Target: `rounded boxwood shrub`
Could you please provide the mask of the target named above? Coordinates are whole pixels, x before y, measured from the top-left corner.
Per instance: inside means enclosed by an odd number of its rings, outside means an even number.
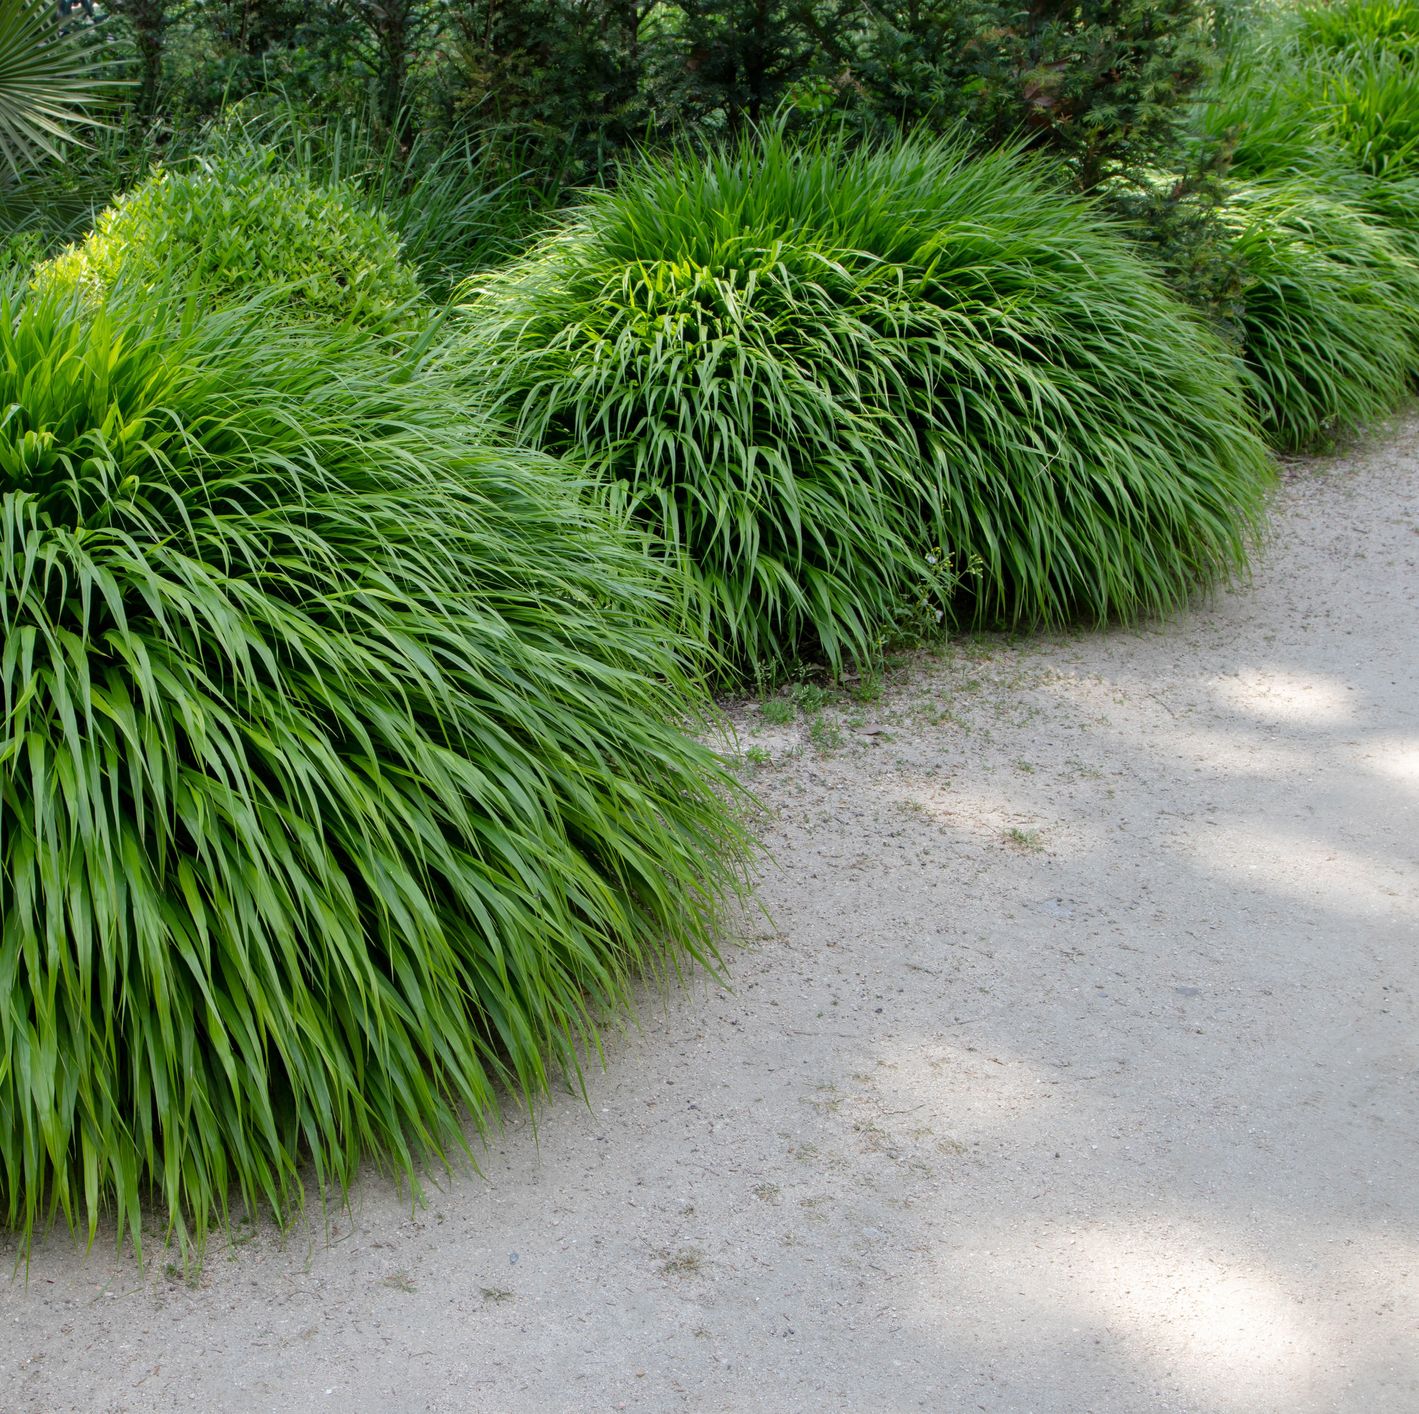
[[[1236,186],[1221,212],[1244,270],[1242,341],[1255,402],[1266,437],[1278,449],[1297,450],[1317,445],[1393,409],[1408,395],[1409,379],[1419,364],[1419,266],[1385,227],[1348,202],[1300,180]]]
[[[701,700],[682,667],[642,553],[585,506],[565,468],[484,439],[457,396],[423,368],[400,380],[359,330],[273,327],[240,307],[181,324],[166,307],[117,301],[87,317],[81,302],[33,295],[0,303],[0,817],[0,1214],[24,1234],[56,1212],[90,1231],[106,1209],[136,1238],[149,1200],[184,1241],[197,1240],[233,1199],[283,1215],[299,1200],[298,1164],[308,1157],[320,1183],[344,1184],[364,1153],[406,1171],[460,1143],[463,1107],[482,1125],[502,1084],[531,1097],[577,1060],[636,973],[713,957],[717,912],[742,848],[720,759],[684,730]]]
[[[583,461],[684,574],[686,613],[739,666],[819,650],[834,664],[872,654],[882,630],[942,586],[929,562],[942,554],[963,574],[943,606],[957,622],[1003,626],[1128,617],[1163,610],[1242,563],[1269,473],[1231,362],[1102,217],[1015,154],[969,160],[960,142],[920,140],[849,150],[833,140],[798,148],[774,132],[702,158],[684,153],[627,170],[614,191],[595,195],[529,258],[469,290],[471,374],[523,437]]]
[[[279,287],[283,314],[383,327],[404,319],[421,294],[415,270],[401,258],[399,241],[384,217],[361,203],[354,193],[338,185],[318,185],[296,172],[276,169],[269,154],[248,151],[184,171],[158,170],[99,214],[87,238],[43,266],[37,281],[43,287],[80,290],[103,299],[120,283],[149,288],[177,281],[193,286],[214,303],[248,299],[258,288]]]

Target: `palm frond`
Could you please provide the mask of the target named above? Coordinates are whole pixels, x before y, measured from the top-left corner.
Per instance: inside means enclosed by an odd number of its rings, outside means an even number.
[[[40,156],[57,156],[64,145],[77,141],[80,126],[94,121],[94,111],[110,94],[114,84],[95,61],[86,24],[62,19],[53,0],[0,0],[0,161],[17,177]]]

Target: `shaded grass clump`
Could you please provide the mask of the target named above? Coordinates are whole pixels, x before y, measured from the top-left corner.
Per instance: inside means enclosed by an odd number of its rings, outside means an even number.
[[[406,142],[393,133],[378,137],[372,113],[319,120],[298,106],[278,100],[263,106],[248,101],[227,110],[196,144],[200,160],[221,163],[263,161],[322,188],[337,187],[380,214],[398,236],[402,258],[416,269],[425,292],[441,303],[465,277],[521,254],[541,218],[544,202],[517,163],[517,154],[499,151],[492,142],[465,135],[438,138],[420,129]]]
[[[1297,8],[1294,22],[1296,38],[1301,51],[1332,55],[1383,49],[1401,56],[1411,62],[1419,58],[1419,5],[1410,0],[1331,0],[1330,4],[1318,0],[1310,0]]]
[[[1203,151],[1225,150],[1231,172],[1245,178],[1273,179],[1301,175],[1348,201],[1381,215],[1411,236],[1419,232],[1419,219],[1414,216],[1419,188],[1419,66],[1407,50],[1375,42],[1330,52],[1303,45],[1293,30],[1283,27],[1231,55],[1199,107],[1199,135]]]
[[[1306,75],[1314,79],[1308,92],[1328,131],[1360,170],[1380,178],[1404,178],[1419,175],[1419,66],[1406,54],[1378,47],[1325,58]]]
[[[1303,175],[1323,183],[1344,182],[1358,176],[1358,169],[1317,107],[1316,87],[1322,65],[1314,59],[1305,59],[1280,41],[1253,49],[1243,48],[1229,55],[1198,106],[1198,140],[1201,151],[1209,155],[1224,148],[1229,172],[1241,178],[1269,179]]]
[[[684,732],[702,700],[684,671],[643,556],[586,507],[566,469],[488,440],[429,368],[405,371],[353,327],[279,327],[239,306],[202,318],[128,296],[104,310],[33,294],[0,299],[0,960],[0,1215],[26,1237],[57,1214],[92,1235],[105,1212],[138,1243],[148,1202],[186,1247],[238,1205],[286,1217],[300,1201],[303,1161],[320,1184],[346,1185],[363,1155],[415,1179],[421,1162],[460,1147],[462,1110],[483,1126],[503,1085],[531,1099],[594,1044],[603,1008],[624,1001],[635,975],[714,957],[718,909],[743,847],[720,758]]]
[[[626,170],[614,192],[596,194],[532,255],[470,293],[469,371],[525,439],[580,459],[682,573],[686,615],[740,668],[819,650],[833,666],[870,657],[906,608],[935,605],[957,623],[1009,626],[1129,618],[1162,611],[1241,565],[1269,475],[1230,361],[1099,214],[1058,190],[1051,176],[1010,152],[972,161],[957,140],[911,140],[850,150],[834,139],[799,148],[772,132],[699,158],[684,152]],[[944,554],[964,573],[957,588],[929,578],[932,557]]]
[[[1222,211],[1244,270],[1242,333],[1244,353],[1260,421],[1272,446],[1295,451],[1322,444],[1394,409],[1407,395],[1410,377],[1419,364],[1419,267],[1384,226],[1341,198],[1323,193],[1301,178],[1287,182],[1237,186]]]
[[[278,290],[287,316],[350,321],[372,329],[391,328],[406,321],[421,293],[416,273],[402,258],[398,238],[382,215],[362,204],[348,187],[316,184],[297,172],[275,168],[273,155],[252,150],[180,171],[159,170],[100,212],[88,237],[49,261],[38,273],[39,286],[60,291],[77,290],[100,302],[120,284],[159,289],[180,278],[210,302],[242,301],[261,288]]]
[[[1235,52],[1200,112],[1199,136],[1202,150],[1227,153],[1233,178],[1219,212],[1245,271],[1241,336],[1255,404],[1271,445],[1287,451],[1320,446],[1393,409],[1405,397],[1419,362],[1419,283],[1419,77],[1403,39],[1414,13],[1410,6],[1358,3],[1303,7]]]

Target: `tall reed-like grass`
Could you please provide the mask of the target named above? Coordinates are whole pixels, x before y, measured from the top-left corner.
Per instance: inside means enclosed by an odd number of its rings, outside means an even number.
[[[582,460],[684,575],[687,616],[740,666],[820,650],[835,665],[869,654],[906,605],[932,602],[925,562],[944,553],[966,574],[940,607],[958,623],[1014,626],[1158,613],[1243,564],[1269,474],[1230,362],[1099,214],[1058,190],[1051,176],[1010,152],[971,161],[959,141],[921,139],[850,149],[833,139],[800,148],[771,132],[701,158],[682,153],[626,170],[614,191],[595,195],[528,259],[469,289],[468,371],[525,439]]]
[[[147,1207],[187,1245],[236,1207],[287,1215],[300,1200],[303,1162],[321,1185],[345,1185],[364,1155],[407,1175],[462,1144],[462,1113],[485,1125],[504,1085],[531,1099],[595,1043],[605,1006],[624,1001],[636,973],[714,957],[717,912],[742,846],[721,761],[683,729],[701,711],[643,557],[586,507],[567,469],[489,441],[431,370],[396,364],[353,327],[274,327],[265,308],[196,316],[128,296],[93,314],[76,301],[0,298],[0,1159],[0,1215],[25,1236],[57,1215],[92,1235],[105,1212],[137,1242]]]

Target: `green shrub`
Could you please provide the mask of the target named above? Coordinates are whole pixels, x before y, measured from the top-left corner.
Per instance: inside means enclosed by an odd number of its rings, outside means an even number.
[[[43,240],[39,233],[31,230],[12,233],[0,240],[0,279],[13,270],[29,273],[43,255]]]
[[[214,302],[246,299],[262,287],[280,287],[291,314],[382,327],[404,318],[419,295],[418,278],[401,257],[397,239],[383,218],[362,205],[347,188],[315,185],[296,173],[272,169],[269,159],[257,155],[177,172],[160,170],[101,212],[89,237],[57,257],[41,271],[40,284],[107,297],[119,282],[145,287],[186,279]]]
[[[1263,429],[1274,447],[1297,450],[1323,442],[1393,409],[1406,395],[1409,377],[1419,364],[1419,269],[1385,228],[1345,201],[1318,191],[1302,180],[1237,187],[1222,212],[1244,270],[1242,334],[1246,360]]]
[[[198,140],[199,159],[220,164],[263,162],[316,185],[356,194],[364,205],[378,211],[398,237],[402,259],[417,269],[421,285],[434,299],[443,300],[468,275],[502,262],[523,251],[539,218],[541,198],[525,179],[521,154],[463,136],[436,137],[422,130],[406,143],[393,134],[377,136],[366,114],[323,119],[288,102],[257,103],[250,100],[227,110]]]
[[[470,373],[526,438],[583,460],[685,573],[689,614],[735,662],[783,661],[815,645],[833,664],[870,655],[881,627],[923,596],[923,559],[942,550],[961,568],[976,566],[946,607],[958,622],[1004,625],[1126,618],[1162,610],[1241,563],[1268,475],[1229,361],[1103,219],[1013,154],[968,161],[959,142],[916,140],[849,151],[832,141],[799,150],[772,133],[699,160],[683,154],[626,171],[615,192],[595,196],[528,260],[485,282],[471,302]]]
[[[1043,0],[875,0],[839,26],[858,31],[833,70],[840,75],[831,86],[843,101],[909,130],[964,121],[987,147],[1018,139],[1062,157],[1082,188],[1090,190],[1111,178],[1168,163],[1187,124],[1190,94],[1210,71],[1214,55],[1209,26],[1217,7],[1195,0]]]
[[[1392,410],[1405,395],[1416,364],[1419,277],[1419,172],[1413,157],[1419,134],[1419,86],[1395,57],[1359,40],[1323,47],[1315,37],[1334,20],[1334,35],[1363,16],[1367,7],[1353,5],[1303,11],[1298,25],[1278,27],[1234,55],[1200,112],[1202,147],[1227,154],[1235,180],[1219,211],[1244,272],[1242,336],[1252,395],[1271,445],[1292,451],[1322,444]]]
[[[680,725],[698,710],[641,554],[585,507],[565,469],[489,442],[429,369],[399,379],[363,332],[343,326],[274,327],[240,306],[200,318],[118,300],[89,316],[77,302],[33,295],[0,304],[0,900],[0,1213],[25,1235],[57,1212],[92,1233],[104,1210],[137,1240],[149,1199],[186,1244],[228,1215],[228,1197],[284,1216],[300,1198],[299,1164],[308,1157],[320,1184],[345,1184],[364,1153],[406,1172],[459,1144],[462,1106],[482,1125],[502,1083],[532,1097],[578,1058],[635,974],[713,955],[718,903],[742,844],[725,802],[728,774]]]
[[[1175,294],[1200,313],[1230,342],[1238,338],[1243,270],[1230,233],[1219,214],[1226,185],[1219,171],[1203,169],[1189,172],[1144,171],[1108,182],[1096,193],[1103,208],[1118,219]]]

